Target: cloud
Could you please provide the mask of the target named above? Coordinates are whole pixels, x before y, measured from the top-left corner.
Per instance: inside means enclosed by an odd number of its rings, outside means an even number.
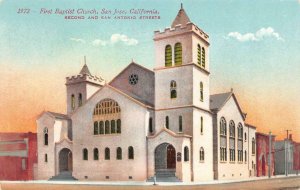
[[[138,40],[137,40],[133,38],[129,38],[128,36],[121,34],[112,34],[111,38],[110,40],[112,44],[118,43],[119,42],[123,42],[124,44],[129,46],[136,45],[138,44]]]
[[[71,41],[74,41],[80,43],[86,43],[86,41],[82,39],[78,38],[70,38]],[[0,1],[1,1],[2,0],[0,0]]]
[[[97,46],[106,46],[108,43],[107,42],[100,39],[94,39],[96,40],[92,41],[92,45]]]
[[[232,32],[228,33],[227,38],[227,39],[232,38],[233,38],[241,42],[252,41],[260,41],[266,38],[274,38],[277,40],[284,41],[284,39],[278,34],[280,33],[275,32],[275,31],[272,27],[268,27],[266,28],[262,28],[257,31],[254,33],[248,33],[242,34],[238,32]]]
[[[138,40],[137,40],[133,38],[129,38],[127,35],[121,34],[115,33],[117,34],[112,34],[109,40],[105,40],[97,39],[94,40],[90,43],[94,46],[100,46],[113,45],[118,43],[122,43],[128,46],[134,46],[138,44]]]

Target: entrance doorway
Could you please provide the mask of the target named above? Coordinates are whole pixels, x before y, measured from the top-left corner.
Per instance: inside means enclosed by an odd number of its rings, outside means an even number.
[[[59,172],[62,173],[60,172],[65,172],[67,171],[72,172],[72,154],[71,150],[70,150],[67,148],[63,148],[59,153]]]
[[[155,169],[156,173],[160,171],[165,171],[174,172],[175,174],[176,166],[176,151],[173,145],[172,145],[168,143],[163,143],[159,145],[158,145],[155,150]]]
[[[263,155],[262,160],[262,176],[265,176],[266,174],[266,173],[265,166],[266,168],[265,163],[265,158]]]

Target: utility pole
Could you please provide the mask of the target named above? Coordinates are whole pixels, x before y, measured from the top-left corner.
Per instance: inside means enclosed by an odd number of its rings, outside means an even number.
[[[271,178],[271,165],[272,167],[271,158],[272,153],[271,150],[272,152],[271,146],[272,148],[272,134],[270,130],[269,135],[269,159],[268,157],[269,161],[268,172],[268,177]]]
[[[288,175],[288,162],[289,156],[288,154],[289,150],[288,152],[289,142],[288,138],[289,132],[290,131],[292,130],[286,130],[287,136],[285,142],[285,173],[287,177]]]

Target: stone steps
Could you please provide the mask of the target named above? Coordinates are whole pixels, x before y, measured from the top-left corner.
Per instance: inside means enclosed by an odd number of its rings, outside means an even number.
[[[77,179],[73,177],[71,172],[61,172],[61,173],[57,175],[50,178],[49,181],[76,181]]]

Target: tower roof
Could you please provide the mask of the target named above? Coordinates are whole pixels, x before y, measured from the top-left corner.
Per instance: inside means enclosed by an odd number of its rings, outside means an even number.
[[[85,75],[83,74],[91,75],[91,74],[89,70],[87,65],[85,63],[80,72],[80,74]]]
[[[182,25],[186,25],[189,21],[190,23],[190,20],[185,11],[183,8],[182,4],[181,3],[181,7],[176,17],[171,26],[173,28],[175,28],[175,26],[180,24]]]

